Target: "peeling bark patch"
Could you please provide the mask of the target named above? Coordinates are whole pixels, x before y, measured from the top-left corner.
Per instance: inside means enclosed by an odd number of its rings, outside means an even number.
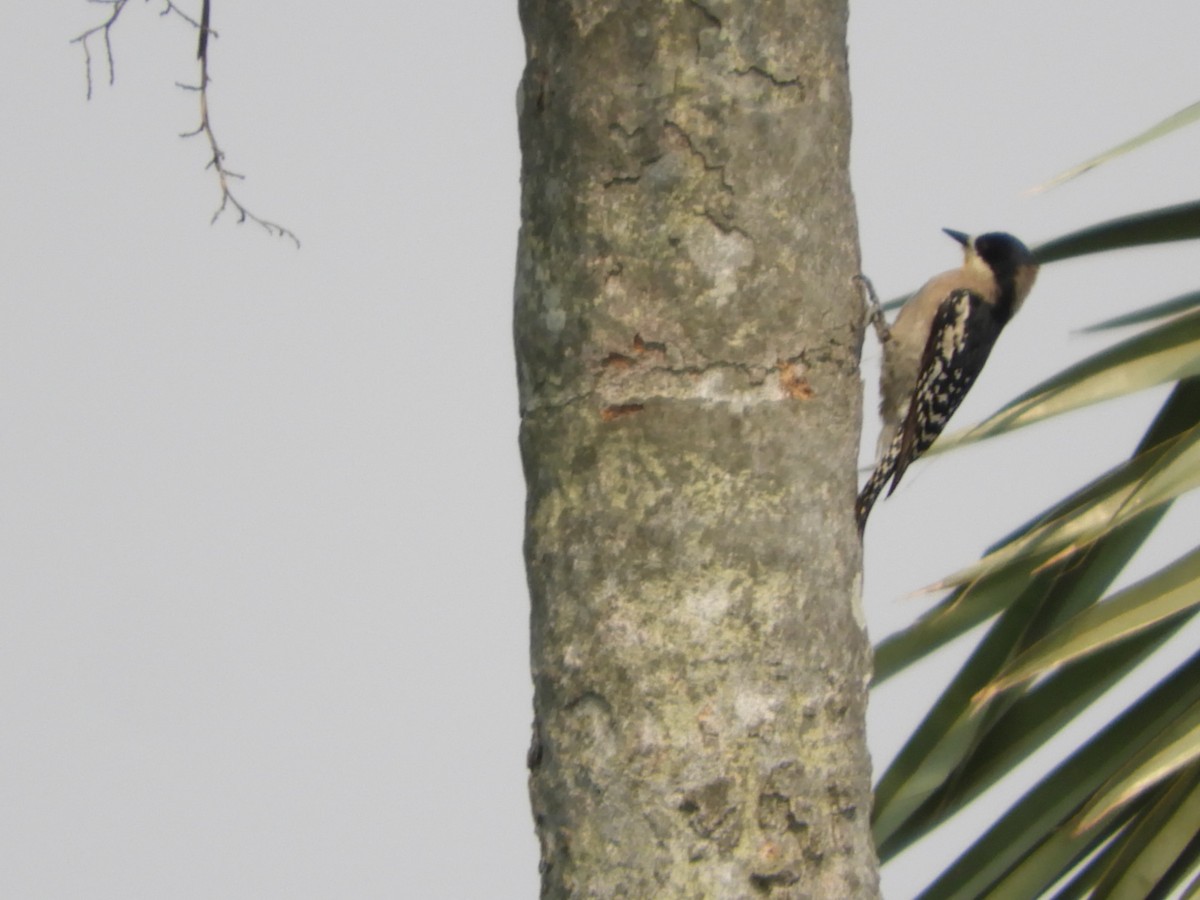
[[[855,821],[858,815],[858,807],[853,801],[853,794],[842,785],[835,783],[829,786],[828,793],[831,807],[838,816],[848,821]]]
[[[777,792],[765,792],[759,795],[758,806],[758,825],[764,831],[780,835],[787,834],[802,834],[809,831],[809,822],[798,819],[792,810],[790,797]]]
[[[609,406],[601,410],[601,417],[603,421],[610,422],[620,418],[638,413],[644,410],[644,404],[636,403],[628,403]]]
[[[786,867],[776,872],[752,874],[750,880],[754,888],[764,894],[770,894],[775,887],[785,887],[796,884],[800,879],[799,875],[792,867]]]
[[[792,361],[780,360],[777,364],[779,375],[780,384],[786,395],[792,399],[801,400],[807,400],[815,396],[815,392],[807,378],[798,371],[796,364]]]
[[[705,219],[712,227],[691,230],[685,237],[685,247],[691,262],[697,270],[712,285],[704,294],[704,298],[718,306],[723,306],[737,296],[740,290],[742,274],[753,262],[755,257],[754,245],[743,233],[729,225],[725,225],[710,213],[706,212]]]
[[[632,366],[635,361],[632,357],[616,352],[611,352],[602,360],[601,365],[604,368],[609,368],[626,369]]]
[[[651,355],[665,360],[667,348],[665,342],[651,341],[645,341],[639,333],[634,335],[631,346],[633,355],[616,351],[610,352],[601,362],[601,367],[622,370],[630,368],[640,361],[637,357]]]
[[[696,721],[697,727],[703,737],[707,739],[713,739],[719,734],[720,730],[716,721],[716,717],[712,703],[707,703],[699,712],[696,717]]]
[[[678,805],[678,809],[688,817],[689,824],[698,836],[713,842],[722,850],[732,850],[741,839],[742,825],[739,814],[739,806],[731,797],[735,787],[730,779],[721,778],[687,793]]]
[[[587,0],[574,0],[571,4],[572,16],[580,37],[586,39],[592,30],[609,14],[602,4],[595,4]]]
[[[745,690],[736,693],[734,700],[734,709],[738,722],[750,735],[757,735],[764,728],[770,725],[776,717],[775,707],[776,703],[771,697]]]
[[[567,318],[563,303],[561,291],[555,287],[549,285],[542,296],[543,321],[546,328],[551,334],[558,335],[563,331]]]
[[[633,339],[633,348],[636,353],[653,353],[661,355],[665,357],[667,349],[665,342],[653,341],[645,341],[638,332]]]

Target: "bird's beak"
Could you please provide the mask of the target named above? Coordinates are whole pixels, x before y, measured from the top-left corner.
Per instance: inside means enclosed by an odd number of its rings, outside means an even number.
[[[969,235],[965,233],[947,228],[942,228],[943,232],[965,247],[969,247],[971,243],[971,239]]]

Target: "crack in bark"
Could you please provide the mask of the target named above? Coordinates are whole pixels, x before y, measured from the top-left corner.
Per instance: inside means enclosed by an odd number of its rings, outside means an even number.
[[[730,371],[746,375],[750,385],[756,387],[764,383],[770,371],[768,367],[746,363],[741,363],[721,361],[700,365],[678,366],[650,366],[642,371],[651,374],[665,374],[669,376],[692,377],[705,375],[721,371]]]
[[[564,398],[535,400],[520,411],[522,420],[535,412],[564,410],[574,405],[595,400],[601,401],[601,415],[614,410],[618,413],[607,416],[611,420],[641,410],[647,402],[657,400],[685,400],[706,399],[702,393],[693,391],[665,392],[660,387],[641,393],[635,391],[606,393],[604,386],[605,371],[601,371],[594,376],[592,387]],[[734,395],[743,395],[748,402],[752,395],[761,393],[761,389],[778,367],[728,361],[717,361],[709,363],[678,366],[652,365],[638,370],[643,377],[664,376],[671,381],[678,380],[685,386],[704,376],[725,372],[745,376],[745,387],[730,389],[728,397],[710,398],[711,402],[734,402]],[[604,368],[630,369],[637,365],[637,360],[631,360],[633,364],[612,361],[625,355],[617,352],[606,357],[598,364]],[[770,398],[777,400],[786,398],[789,393],[784,387],[781,397]],[[627,393],[623,398],[618,393]]]
[[[803,84],[798,76],[790,79],[783,79],[779,78],[772,73],[758,65],[752,65],[743,70],[735,70],[735,74],[742,77],[752,75],[760,77],[769,81],[775,86],[783,88],[790,87],[803,88]]]
[[[716,214],[706,207],[703,212],[703,217],[725,235],[735,234],[752,243],[753,239],[745,230],[738,226],[733,224],[727,224],[721,221]],[[725,187],[732,193],[732,188]]]
[[[699,12],[711,26],[721,30],[723,26],[722,20],[698,0],[687,0],[689,6]]]
[[[728,183],[725,177],[725,164],[711,163],[703,151],[698,148],[687,131],[675,121],[670,119],[665,119],[663,123],[664,129],[677,133],[682,139],[690,152],[700,160],[705,172],[717,172],[720,177],[721,189],[731,194],[734,192],[732,185]]]
[[[641,179],[643,175],[639,174],[637,175],[618,175],[608,179],[602,183],[602,188],[606,190],[618,185],[629,185],[638,183]],[[644,168],[651,163],[643,164]]]

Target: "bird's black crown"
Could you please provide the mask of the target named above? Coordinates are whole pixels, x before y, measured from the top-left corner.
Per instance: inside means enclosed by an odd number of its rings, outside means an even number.
[[[974,241],[974,250],[988,265],[1001,281],[1013,277],[1018,269],[1023,266],[1033,266],[1037,264],[1033,254],[1024,243],[1012,235],[1004,232],[991,232],[978,236]]]

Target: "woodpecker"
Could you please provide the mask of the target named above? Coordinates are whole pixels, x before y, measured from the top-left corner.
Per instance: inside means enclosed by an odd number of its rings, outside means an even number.
[[[878,495],[890,482],[889,496],[910,464],[925,452],[942,431],[980,373],[1001,331],[1030,294],[1039,265],[1026,245],[1008,233],[994,232],[972,237],[956,230],[942,230],[964,247],[964,262],[960,268],[933,277],[904,304],[891,327],[887,325],[870,281],[859,275],[868,296],[871,319],[884,349],[880,386],[880,414],[883,421],[875,469],[857,498],[855,511],[860,535]]]

